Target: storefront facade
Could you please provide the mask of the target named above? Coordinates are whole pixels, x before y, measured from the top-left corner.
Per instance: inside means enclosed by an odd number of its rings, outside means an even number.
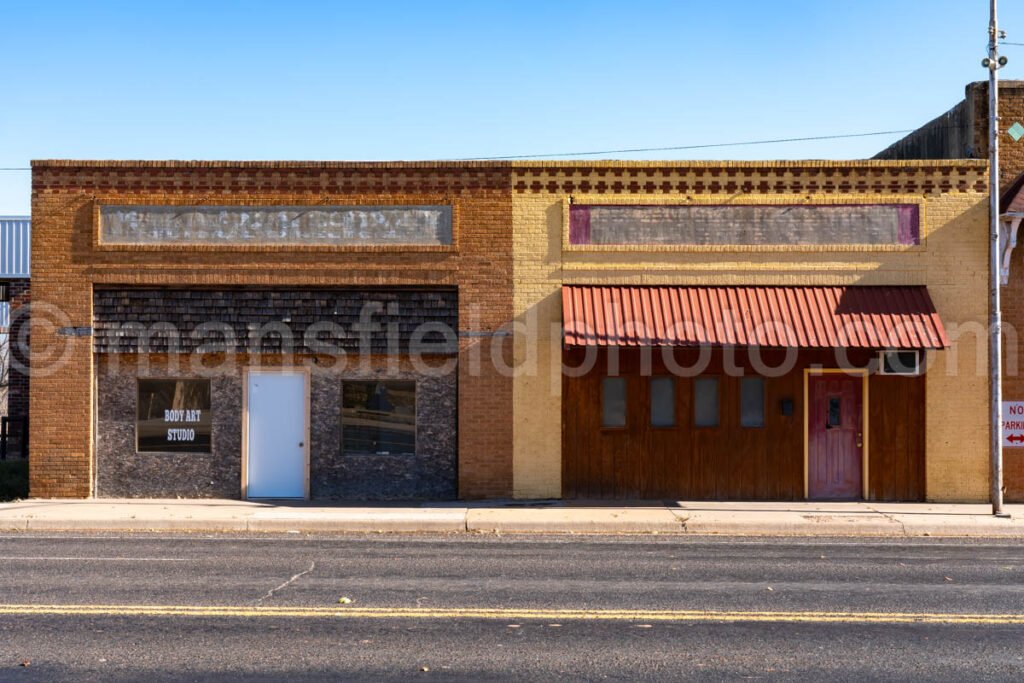
[[[100,162],[51,161],[34,163],[33,223],[33,350],[31,487],[33,496],[308,498],[318,500],[445,500],[455,498],[984,500],[987,490],[986,165],[978,162],[480,162],[466,163]]]
[[[972,162],[619,162],[520,164],[513,178],[516,322],[523,329],[537,329],[538,344],[518,343],[517,360],[535,369],[515,377],[515,494],[524,497],[768,500],[837,499],[985,501],[987,494],[987,366],[985,345],[987,252],[985,164]],[[771,304],[769,294],[782,291],[783,305]],[[902,374],[895,366],[901,357],[913,369]]]
[[[290,499],[435,500],[511,495],[511,381],[483,362],[511,313],[510,201],[506,173],[485,165],[150,162],[37,162],[34,166],[33,210],[37,229],[32,250],[40,271],[33,311],[33,358],[40,360],[32,392],[31,494],[37,496],[286,498]]]

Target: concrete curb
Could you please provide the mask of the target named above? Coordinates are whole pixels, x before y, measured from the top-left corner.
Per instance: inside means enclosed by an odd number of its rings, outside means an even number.
[[[470,509],[467,514],[466,531],[485,533],[549,533],[678,534],[685,533],[684,521],[668,510],[654,511],[650,510],[634,511],[630,510],[604,511],[600,515],[588,510],[586,514],[567,514],[575,511],[485,509],[481,510]]]
[[[407,507],[308,507],[225,501],[56,501],[35,500],[0,505],[0,532],[71,532],[290,533],[351,534],[384,533],[573,534],[650,534],[686,536],[891,537],[1024,538],[1024,509],[1017,511],[1014,519],[997,519],[985,514],[985,506],[925,504],[875,506],[868,504],[805,504],[783,503],[738,504],[712,503],[664,505],[649,502],[613,507],[602,505],[514,504]]]
[[[93,520],[78,523],[69,520],[32,518],[26,521],[25,531],[82,532],[202,532],[221,533],[244,532],[249,530],[245,520],[225,520],[221,521],[180,519],[131,521],[114,519],[109,521]]]

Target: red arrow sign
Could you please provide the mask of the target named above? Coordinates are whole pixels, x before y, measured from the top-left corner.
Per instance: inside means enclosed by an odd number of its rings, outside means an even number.
[[[1024,434],[1015,434],[1006,437],[1006,440],[1011,443],[1024,443]]]

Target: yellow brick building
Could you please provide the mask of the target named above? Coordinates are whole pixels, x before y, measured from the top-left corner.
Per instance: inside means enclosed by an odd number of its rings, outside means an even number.
[[[514,310],[518,329],[515,359],[526,369],[514,379],[514,496],[521,498],[561,497],[566,491],[564,431],[568,413],[563,400],[561,321],[563,314],[561,291],[565,285],[782,286],[925,286],[950,336],[951,349],[931,352],[933,360],[923,380],[924,419],[912,427],[924,430],[923,497],[934,501],[981,501],[987,497],[987,368],[984,327],[987,316],[986,164],[979,162],[815,162],[652,162],[522,163],[514,165],[512,188]],[[920,207],[920,240],[918,245],[602,245],[576,246],[568,240],[569,205],[764,205],[813,206],[899,203]],[[619,491],[613,485],[601,491],[615,496],[654,489],[627,485]]]

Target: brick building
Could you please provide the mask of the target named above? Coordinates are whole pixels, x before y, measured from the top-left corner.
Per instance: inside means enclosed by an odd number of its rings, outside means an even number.
[[[986,320],[986,164],[979,162],[617,162],[516,164],[512,176],[516,322],[541,331],[536,351],[527,342],[517,346],[518,359],[538,368],[515,377],[514,481],[516,496],[760,499],[859,498],[878,500],[985,500],[987,494],[986,419],[987,364],[984,338],[965,331]],[[925,289],[952,342],[884,338],[907,320],[923,329],[927,303],[912,304],[917,288]],[[880,351],[927,347],[928,371],[900,376],[879,371]],[[830,332],[851,324],[871,328],[866,337],[830,338]],[[758,351],[765,366],[783,368],[779,355],[793,355],[786,371],[771,373],[756,364]],[[846,455],[839,464],[820,457],[831,446]],[[776,322],[789,334],[774,337],[761,325]],[[586,372],[555,370],[583,367],[588,353],[595,359]],[[845,367],[842,383],[827,371]],[[604,362],[618,355],[618,369]]]
[[[985,444],[986,349],[972,329],[986,320],[986,165],[982,162],[466,162],[378,163],[37,161],[33,163],[34,277],[31,489],[34,496],[184,496],[354,498],[631,498],[984,500],[987,488]]]
[[[506,172],[484,164],[95,162],[33,163],[34,258],[39,276],[34,285],[32,359],[52,349],[50,367],[37,369],[32,388],[31,494],[35,496],[241,496],[408,498],[501,497],[511,494],[511,381],[477,359],[490,356],[492,340],[511,316],[511,208]],[[409,352],[412,328],[422,323],[447,324],[457,320],[457,339],[419,339],[430,346],[425,368],[414,367]],[[245,471],[256,447],[276,449],[303,471],[297,480],[269,466]],[[358,365],[339,362],[348,340],[365,334],[367,352]],[[313,318],[333,324],[315,348],[306,333]],[[279,427],[305,422],[294,434],[262,433],[257,428],[271,420]],[[303,330],[290,349],[273,331],[282,325]],[[160,328],[148,324],[156,318],[179,332],[179,339],[161,339]],[[151,440],[165,425],[167,434],[186,441],[161,446]],[[354,438],[341,445],[340,433],[346,421]],[[361,322],[362,303],[371,302],[370,317]],[[308,397],[297,414],[294,395]],[[134,338],[140,328],[151,337],[143,343]],[[258,421],[249,398],[260,402]]]
[[[989,154],[988,81],[967,84],[964,98],[951,109],[889,146],[874,158],[882,160],[939,159],[987,159]],[[1003,397],[1005,402],[1024,401],[1024,376],[1021,372],[1021,342],[1024,331],[1024,267],[1020,262],[1020,249],[1009,253],[1009,273],[1002,292],[1002,312],[1004,328]],[[1000,143],[1000,184],[1003,195],[1002,208],[1004,214],[1021,190],[1022,182],[1017,182],[1024,172],[1024,140],[1009,133],[1014,124],[1024,125],[1024,81],[1006,80],[999,83]],[[1024,443],[1017,442],[1012,446],[1004,448],[1004,488],[1006,499],[1011,502],[1024,502]]]

